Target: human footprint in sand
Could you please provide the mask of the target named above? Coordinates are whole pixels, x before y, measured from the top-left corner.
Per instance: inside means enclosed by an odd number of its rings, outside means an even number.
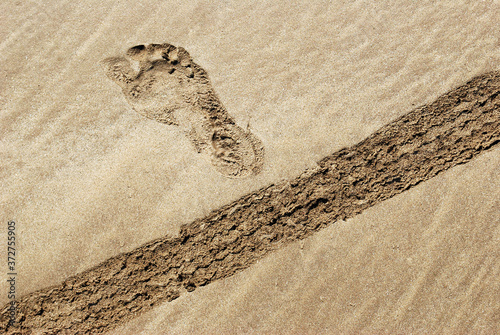
[[[127,51],[125,57],[116,57],[108,58],[103,61],[107,76],[120,86],[127,100],[139,114],[162,123],[179,126],[191,140],[198,152],[206,154],[217,171],[228,177],[239,178],[257,174],[262,170],[264,154],[262,142],[251,133],[240,128],[231,118],[215,93],[205,70],[195,63],[185,49],[165,43],[134,46]]]

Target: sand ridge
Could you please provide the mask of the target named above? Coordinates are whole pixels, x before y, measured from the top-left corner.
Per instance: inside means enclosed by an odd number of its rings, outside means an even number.
[[[190,140],[198,153],[204,153],[218,172],[230,178],[245,178],[260,173],[264,162],[264,150],[262,142],[249,131],[245,131],[234,122],[215,93],[205,70],[195,63],[187,51],[181,47],[176,47],[168,43],[159,44],[139,45],[129,48],[125,57],[113,57],[103,60],[107,76],[120,86],[130,105],[141,115],[165,124],[179,126]]]
[[[288,182],[270,186],[248,195],[204,218],[182,227],[180,237],[159,239],[129,253],[114,257],[98,266],[55,286],[35,292],[24,297],[20,300],[19,329],[8,329],[13,333],[18,331],[28,333],[32,330],[59,333],[65,330],[72,333],[103,332],[161,302],[174,299],[182,293],[227,277],[247,267],[284,243],[303,238],[337,220],[354,216],[365,209],[404,191],[452,167],[466,162],[500,142],[500,72],[496,71],[475,78],[464,85],[442,96],[432,103],[417,109],[391,123],[357,145],[339,151],[319,162],[319,166]],[[2,312],[2,327],[6,328],[7,315],[5,308]]]

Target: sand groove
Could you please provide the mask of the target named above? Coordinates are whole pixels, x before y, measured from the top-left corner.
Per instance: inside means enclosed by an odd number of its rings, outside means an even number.
[[[287,182],[269,186],[246,196],[200,219],[182,227],[179,237],[158,239],[128,253],[117,256],[60,284],[24,296],[18,303],[19,311],[17,328],[8,328],[8,305],[1,312],[0,328],[12,334],[32,332],[54,334],[77,334],[105,332],[162,302],[176,299],[181,293],[229,276],[247,267],[284,243],[303,238],[337,220],[354,216],[365,209],[404,191],[452,167],[466,162],[500,142],[500,71],[495,71],[475,78],[464,85],[440,97],[434,102],[413,111],[381,129],[357,145],[343,149],[320,161],[318,168],[304,172],[301,176]]]

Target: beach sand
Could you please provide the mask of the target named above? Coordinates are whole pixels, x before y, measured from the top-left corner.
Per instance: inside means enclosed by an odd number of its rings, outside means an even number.
[[[0,7],[5,16],[0,25],[0,145],[1,219],[16,221],[18,238],[16,293],[19,297],[58,283],[114,256],[128,252],[158,237],[177,236],[182,226],[269,184],[291,179],[330,154],[364,140],[376,130],[478,75],[500,68],[500,5],[496,0],[471,3],[463,1],[411,1],[287,2],[131,1],[107,2],[86,0],[82,2],[4,2]],[[354,218],[337,222],[303,241],[287,245],[243,271],[161,305],[110,332],[130,334],[242,332],[279,333],[377,332],[492,333],[500,331],[499,275],[500,237],[499,175],[500,151],[495,147],[464,165],[458,166],[410,190],[369,209]],[[107,77],[101,62],[106,58],[124,54],[133,45],[167,42],[184,48],[208,74],[215,91],[236,124],[261,139],[265,152],[263,170],[256,175],[235,180],[220,173],[195,148],[179,127],[150,120],[135,112],[117,85]],[[0,303],[7,303],[7,270],[0,273]],[[6,249],[1,248],[0,256],[6,260]]]

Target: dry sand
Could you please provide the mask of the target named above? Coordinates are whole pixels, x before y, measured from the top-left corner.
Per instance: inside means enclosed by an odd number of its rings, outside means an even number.
[[[288,2],[186,2],[177,1],[111,2],[89,1],[81,2],[5,2],[0,5],[4,17],[0,26],[0,70],[2,221],[17,220],[19,237],[18,290],[19,296],[58,283],[113,256],[131,250],[164,234],[177,235],[181,224],[187,223],[266,185],[294,177],[329,154],[363,140],[371,133],[417,106],[434,101],[439,96],[475,76],[499,68],[500,53],[499,30],[500,5],[497,1],[469,2],[452,1],[418,2],[365,1],[292,3]],[[346,222],[331,227],[306,241],[304,248],[282,250],[232,278],[216,282],[165,305],[140,319],[146,333],[160,333],[174,326],[181,332],[222,329],[298,332],[317,332],[325,326],[339,330],[401,329],[491,332],[499,329],[498,282],[498,166],[498,148]],[[237,124],[261,138],[266,151],[263,171],[255,177],[233,180],[220,174],[194,150],[188,139],[177,128],[146,119],[134,112],[117,86],[106,77],[99,63],[105,58],[123,53],[132,45],[165,42],[185,47],[210,76],[214,89]],[[294,281],[277,293],[278,282],[293,275]],[[0,290],[7,293],[6,274],[2,272]],[[304,256],[310,266],[299,269]],[[8,302],[3,293],[0,303]]]

